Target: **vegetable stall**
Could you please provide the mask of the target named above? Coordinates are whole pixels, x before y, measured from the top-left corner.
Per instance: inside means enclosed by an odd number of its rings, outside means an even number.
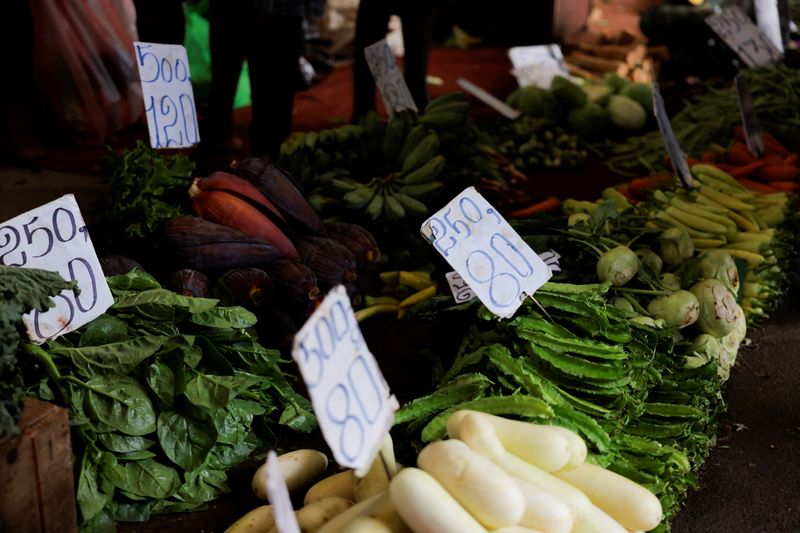
[[[69,414],[78,525],[81,531],[155,531],[194,525],[229,532],[278,531],[263,459],[274,449],[302,531],[542,531],[555,533],[691,530],[692,499],[702,490],[709,459],[724,450],[740,397],[736,376],[756,361],[768,372],[776,322],[792,326],[798,314],[789,306],[800,257],[796,244],[800,144],[796,127],[798,71],[782,64],[743,70],[763,127],[763,153],[753,154],[730,83],[671,104],[674,135],[685,154],[690,183],[670,160],[653,114],[653,88],[611,72],[602,77],[556,76],[549,88],[528,85],[503,96],[521,115],[514,120],[478,113],[476,100],[463,92],[445,91],[417,112],[370,113],[356,123],[291,133],[274,160],[250,156],[200,170],[191,152],[156,151],[142,142],[106,155],[102,172],[110,187],[109,205],[91,231],[113,302],[104,313],[76,330],[37,345],[24,338],[23,313],[52,306],[52,297],[75,286],[54,273],[0,264],[3,390],[0,435],[13,437],[24,396],[61,405]],[[309,386],[293,360],[297,337],[338,286],[399,403],[390,431],[363,473],[338,463],[321,430]],[[419,235],[426,220],[470,186],[527,246],[548,261],[548,279],[508,317],[500,318],[480,298],[464,296],[450,279],[436,228],[429,241]],[[600,166],[614,181],[591,187],[597,198],[549,192],[540,176],[555,172],[577,190]],[[448,226],[459,235],[479,223],[463,211]]]

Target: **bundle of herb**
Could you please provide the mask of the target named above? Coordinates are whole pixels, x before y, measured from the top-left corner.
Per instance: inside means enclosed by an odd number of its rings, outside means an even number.
[[[121,238],[134,239],[146,238],[156,232],[162,223],[168,219],[185,213],[182,206],[185,202],[186,192],[191,184],[192,175],[195,165],[188,157],[180,154],[167,155],[148,146],[140,139],[134,148],[125,151],[121,154],[112,154],[104,162],[104,173],[109,183],[111,191],[111,202],[104,223],[104,228],[108,233],[109,239],[116,240]]]
[[[136,270],[125,275],[107,278],[116,301],[106,313],[79,330],[38,347],[27,344],[26,349],[48,374],[32,385],[44,395],[58,397],[70,411],[77,468],[77,498],[85,530],[104,530],[117,521],[144,521],[155,513],[192,510],[228,491],[226,470],[250,456],[279,425],[307,433],[317,425],[309,402],[292,389],[277,351],[262,348],[251,332],[256,316],[241,307],[220,307],[217,300],[186,297],[162,288],[151,276]]]
[[[0,438],[18,433],[17,422],[21,414],[24,392],[17,371],[17,355],[20,345],[25,338],[22,322],[22,315],[33,310],[45,311],[54,305],[51,297],[66,289],[74,289],[75,283],[64,281],[58,273],[35,269],[29,269],[0,265]]]

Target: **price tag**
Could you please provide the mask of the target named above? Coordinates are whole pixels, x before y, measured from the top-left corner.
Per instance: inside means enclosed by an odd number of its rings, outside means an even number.
[[[444,274],[449,285],[455,301],[458,304],[467,302],[475,298],[475,294],[469,286],[457,272],[453,271]]]
[[[277,530],[281,533],[300,533],[300,530],[285,481],[279,466],[277,455],[273,450],[269,450],[267,458],[265,471],[266,481],[265,485],[270,504],[273,510],[273,517]]]
[[[507,118],[513,120],[519,117],[521,112],[512,108],[483,89],[477,86],[465,79],[459,78],[456,83],[467,92],[471,94]]]
[[[764,151],[763,134],[763,130],[757,116],[754,106],[751,94],[747,86],[745,78],[740,74],[735,77],[735,84],[745,137],[747,146],[751,153],[760,158]]]
[[[473,187],[469,187],[422,224],[421,233],[463,278],[486,307],[496,315],[505,318],[511,317],[519,307],[526,296],[530,296],[551,277],[552,273],[544,263],[510,226],[507,222]]]
[[[564,61],[563,53],[557,44],[515,47],[509,49],[508,55],[513,67],[512,73],[516,78],[520,87],[533,85],[549,90],[553,79],[556,75],[569,76],[569,72]]]
[[[476,297],[475,293],[457,272],[452,271],[445,274],[446,279],[449,285],[455,301],[458,304],[470,301]],[[560,272],[559,258],[562,256],[553,250],[549,250],[538,254],[542,260],[552,272]]]
[[[200,139],[194,98],[186,50],[182,45],[134,42],[136,57],[142,88],[151,146],[158,149],[189,147],[198,143]]]
[[[382,440],[391,427],[395,412],[399,406],[395,397],[391,394],[374,357],[366,345],[344,287],[340,285],[329,291],[324,300],[294,337],[292,356],[297,363],[310,394],[315,413],[324,437],[338,463],[356,469],[356,473],[365,472],[369,468]]]
[[[80,294],[76,295],[74,291],[64,290],[54,298],[56,305],[45,312],[33,311],[22,318],[32,341],[38,344],[72,331],[89,322],[106,311],[114,301],[107,284],[74,195],[69,194],[0,224],[0,264],[28,268],[35,268],[58,272],[64,279],[77,282]]]
[[[706,17],[705,22],[749,67],[772,64],[780,60],[782,54],[759,29],[738,6],[730,6],[724,8],[718,13]]]
[[[681,149],[675,135],[668,117],[666,111],[657,81],[653,81],[652,85],[653,101],[653,110],[674,171],[679,177],[686,188],[693,188],[693,179],[685,155]]]
[[[778,2],[777,0],[755,0],[754,5],[755,18],[758,27],[762,34],[767,37],[772,44],[780,53],[784,53],[784,46]]]
[[[407,86],[402,73],[392,52],[385,39],[383,39],[363,49],[366,59],[378,87],[387,113],[393,114],[404,109],[408,109],[419,112]]]

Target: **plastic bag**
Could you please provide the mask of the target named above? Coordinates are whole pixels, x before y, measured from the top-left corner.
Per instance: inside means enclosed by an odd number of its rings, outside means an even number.
[[[29,0],[34,22],[34,75],[46,108],[53,114],[58,125],[72,134],[76,140],[93,143],[103,143],[109,135],[135,123],[142,114],[142,104],[137,71],[135,66],[132,43],[134,37],[127,28],[124,14],[114,0]]]

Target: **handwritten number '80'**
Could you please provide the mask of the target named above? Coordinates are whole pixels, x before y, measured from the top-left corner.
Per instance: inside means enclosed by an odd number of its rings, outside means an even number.
[[[521,288],[519,278],[525,278],[533,274],[533,267],[514,244],[509,241],[507,237],[499,233],[494,233],[490,239],[490,245],[496,254],[504,260],[513,272],[507,271],[496,273],[495,262],[489,254],[482,250],[475,250],[466,258],[466,271],[473,281],[479,284],[489,283],[489,298],[496,307],[507,307],[513,304],[519,296]],[[510,298],[506,301],[498,300],[496,293],[496,282],[501,279],[505,279],[516,287],[509,294]],[[488,263],[488,268],[481,268],[480,262]]]

